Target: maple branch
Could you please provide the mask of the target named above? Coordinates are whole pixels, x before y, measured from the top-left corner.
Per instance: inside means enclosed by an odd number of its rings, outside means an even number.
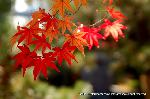
[[[78,8],[73,14],[74,15],[79,11],[82,5],[81,3],[80,6]]]
[[[104,17],[93,24],[88,26],[93,27],[99,23],[101,23],[106,17],[107,16],[108,17],[110,16],[105,15]]]

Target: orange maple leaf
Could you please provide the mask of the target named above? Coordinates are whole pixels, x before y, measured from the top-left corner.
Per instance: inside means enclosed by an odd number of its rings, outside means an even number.
[[[110,6],[113,2],[113,0],[103,0],[103,3],[106,3],[106,1],[109,1]]]
[[[59,28],[63,29],[62,30],[62,33],[63,35],[67,28],[71,33],[72,31],[71,27],[74,26],[75,26],[75,24],[71,22],[72,18],[72,17],[65,16],[64,19],[59,21]]]
[[[58,30],[52,27],[51,27],[47,29],[45,33],[46,37],[50,38],[49,39],[50,44],[51,43],[55,37],[56,40],[58,40],[58,34],[59,34]]]
[[[74,3],[76,7],[77,8],[81,2],[82,5],[86,5],[87,4],[87,0],[74,0]]]
[[[27,23],[26,27],[27,26],[33,27],[34,25],[34,27],[37,26],[38,27],[39,26],[39,22],[38,21],[44,17],[46,17],[44,16],[48,14],[44,11],[46,10],[44,9],[39,8],[39,10],[32,13],[32,20],[28,22],[30,23]]]
[[[68,42],[69,42],[71,46],[76,46],[78,50],[82,52],[83,56],[84,54],[84,47],[82,46],[88,46],[88,44],[86,40],[84,39],[83,38],[84,34],[85,36],[85,32],[81,32],[77,29],[75,29],[72,34],[65,34],[66,39],[65,43]]]
[[[53,15],[57,13],[58,11],[60,15],[63,16],[64,16],[65,10],[68,10],[73,13],[74,12],[70,4],[70,0],[54,0],[54,5],[52,7],[52,11]]]

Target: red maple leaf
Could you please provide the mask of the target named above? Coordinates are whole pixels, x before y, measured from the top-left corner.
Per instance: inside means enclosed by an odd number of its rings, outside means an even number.
[[[101,29],[104,28],[105,29],[104,33],[104,37],[105,39],[110,35],[112,35],[116,42],[118,41],[118,35],[119,35],[124,38],[125,37],[122,31],[123,29],[127,29],[127,27],[119,23],[123,21],[122,20],[118,20],[113,22],[111,22],[107,19],[104,20],[105,24],[104,22],[100,27]]]
[[[86,33],[83,37],[83,38],[87,40],[89,49],[90,51],[94,44],[98,49],[99,47],[98,39],[99,41],[99,39],[103,39],[103,37],[99,32],[98,34],[99,29],[97,28],[90,28],[85,26],[81,26],[80,28],[79,26],[79,30],[80,30]]]
[[[15,67],[18,68],[20,66],[22,66],[23,72],[23,77],[24,75],[27,67],[33,66],[32,65],[32,64],[34,60],[34,58],[38,57],[37,56],[35,52],[30,52],[29,48],[25,45],[23,46],[16,46],[22,51],[13,57],[14,58],[16,62],[15,63]]]
[[[63,60],[64,59],[70,66],[72,64],[71,59],[74,59],[77,63],[77,61],[74,55],[73,54],[73,53],[76,48],[75,46],[70,46],[69,43],[65,43],[62,48],[57,47],[53,49],[55,50],[54,51],[53,55],[54,57],[58,57],[57,58],[59,65],[61,65]]]
[[[47,23],[42,25],[45,27],[45,32],[44,33],[47,38],[49,38],[49,42],[51,43],[54,38],[57,39],[58,39],[58,32],[59,34],[58,30],[58,26],[59,28],[58,23],[59,23],[58,19],[53,16],[52,16],[49,14],[48,14],[40,20],[41,25],[43,23]]]
[[[41,18],[39,22],[42,24],[42,23],[46,22],[46,24],[44,25],[46,29],[50,28],[51,27],[55,27],[56,28],[58,23],[58,19],[48,13],[47,13],[42,17],[44,18]]]
[[[29,44],[35,44],[36,46],[34,50],[35,51],[36,51],[41,48],[42,48],[42,52],[43,54],[46,49],[47,48],[51,49],[51,48],[50,44],[46,41],[46,38],[44,34],[42,34],[42,36],[35,35],[33,36],[37,39],[33,41]]]
[[[43,53],[43,57],[41,58],[37,58],[34,62],[34,68],[33,73],[35,81],[37,77],[40,72],[43,74],[46,79],[47,79],[47,75],[48,75],[47,71],[47,67],[48,67],[58,72],[60,72],[58,68],[57,67],[54,62],[56,60],[53,56],[52,58],[52,53]]]
[[[27,28],[27,27],[21,27],[19,26],[17,28],[18,29],[18,32],[12,37],[12,41],[14,41],[15,40],[16,41],[18,39],[18,46],[23,41],[25,40],[25,44],[27,44],[28,45],[29,43],[31,43],[32,40],[32,38],[35,38],[33,37],[33,34],[36,34],[40,32],[43,32],[43,30],[39,28]],[[18,38],[19,38],[19,39]]]
[[[106,8],[108,12],[111,16],[112,18],[121,19],[125,18],[126,20],[126,16],[125,16],[119,11],[114,10],[114,8],[106,7],[108,8]]]

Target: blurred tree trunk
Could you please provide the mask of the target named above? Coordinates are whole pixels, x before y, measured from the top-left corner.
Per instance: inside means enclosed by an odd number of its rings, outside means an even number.
[[[8,52],[8,40],[7,40],[4,38],[8,36],[8,32],[10,29],[9,25],[10,27],[10,25],[7,18],[8,18],[11,7],[12,1],[14,0],[0,0],[0,99],[13,99],[10,97],[12,97],[11,93],[10,84],[10,77],[12,74],[12,66],[10,65],[11,63],[11,58]]]
[[[0,90],[1,88],[0,92],[0,94],[1,92],[0,97],[3,97],[3,99],[11,99],[11,95],[10,82],[10,78],[12,74],[12,69],[9,62],[11,59],[11,58],[8,54],[7,57],[2,61],[1,66],[2,72],[0,80]]]

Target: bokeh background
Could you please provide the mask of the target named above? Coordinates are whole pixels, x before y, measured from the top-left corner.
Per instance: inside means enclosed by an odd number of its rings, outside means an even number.
[[[14,72],[13,66],[14,62],[12,58],[18,50],[14,46],[11,50],[10,41],[10,37],[16,32],[16,28],[18,24],[22,26],[26,24],[30,20],[32,12],[36,10],[40,7],[48,10],[51,6],[51,0],[0,0],[0,99],[116,99],[118,96],[100,96],[92,97],[88,95],[80,96],[80,92],[88,92],[86,93],[95,92],[143,92],[148,94],[145,96],[138,96],[139,98],[144,99],[150,99],[150,6],[150,0],[117,0],[121,2],[116,2],[115,7],[123,12],[128,18],[125,23],[129,28],[125,31],[126,39],[120,39],[118,43],[115,43],[111,38],[106,41],[99,42],[101,46],[99,49],[93,48],[91,52],[86,49],[86,56],[84,57],[78,52],[75,53],[79,63],[74,62],[71,68],[68,68],[67,64],[61,67],[61,73],[59,74],[55,72],[49,73],[49,80],[44,79],[42,75],[34,82],[32,74],[32,69],[28,70],[28,71],[25,77],[22,77],[21,68]],[[74,22],[79,22],[84,24],[89,25],[100,19],[103,16],[101,0],[89,0],[87,7],[81,7],[80,11],[76,13]]]

